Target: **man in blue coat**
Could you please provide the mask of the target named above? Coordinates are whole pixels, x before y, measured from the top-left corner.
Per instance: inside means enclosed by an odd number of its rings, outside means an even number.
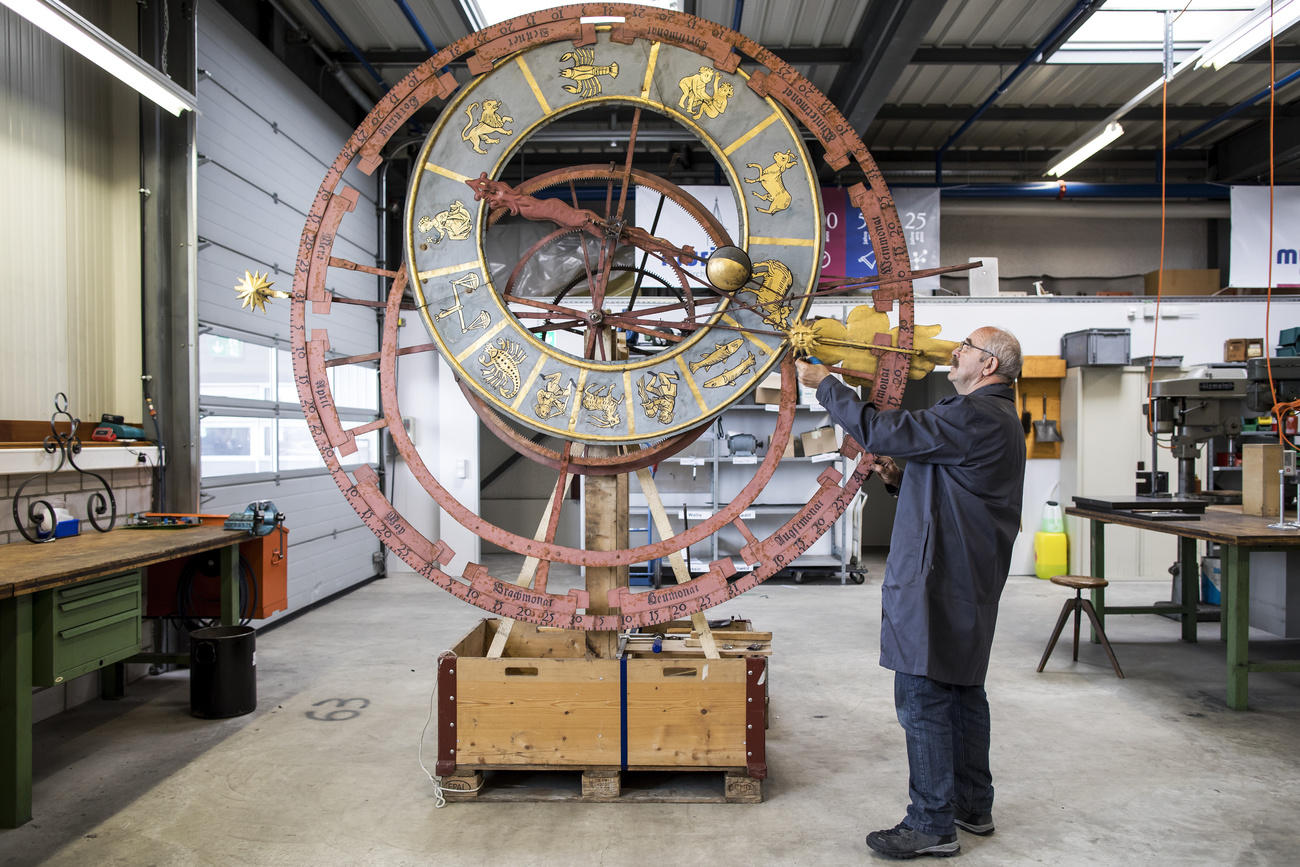
[[[1009,570],[1013,542],[1019,530],[1025,459],[1024,436],[1011,387],[1021,370],[1021,351],[1016,337],[1000,329],[985,326],[972,332],[954,351],[948,377],[958,393],[920,411],[878,410],[816,363],[798,362],[800,382],[817,390],[817,399],[837,424],[874,456],[873,468],[899,497],[882,589],[881,666],[895,671],[895,705],[906,739],[910,773],[908,814],[897,827],[868,834],[866,842],[872,850],[895,857],[946,856],[960,852],[954,825],[981,836],[993,833],[989,710],[984,686],[1000,598]],[[908,459],[905,469],[885,455]]]

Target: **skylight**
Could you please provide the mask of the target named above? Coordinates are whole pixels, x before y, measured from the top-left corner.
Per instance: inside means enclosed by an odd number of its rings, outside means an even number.
[[[493,25],[507,19],[559,5],[555,0],[460,0],[472,24],[478,29]],[[621,0],[632,4],[650,6],[678,11],[682,11],[682,0]]]
[[[1257,7],[1259,1],[1221,0],[1171,0],[1107,0],[1045,61],[1049,63],[1099,63],[1163,64],[1165,10],[1178,16],[1173,25],[1173,60],[1175,64],[1187,59],[1209,42],[1231,31]]]

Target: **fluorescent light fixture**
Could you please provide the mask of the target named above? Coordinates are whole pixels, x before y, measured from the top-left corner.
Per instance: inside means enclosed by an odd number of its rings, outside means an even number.
[[[128,85],[159,106],[177,116],[186,110],[194,111],[196,105],[195,96],[178,85],[81,16],[57,0],[0,0],[3,5]]]
[[[1268,3],[1263,4],[1248,16],[1241,24],[1225,35],[1214,41],[1204,49],[1196,63],[1197,68],[1211,66],[1216,70],[1243,57],[1268,42],[1271,32],[1278,37],[1300,19],[1300,0],[1286,0],[1274,5],[1272,9]]]
[[[1100,132],[1069,153],[1062,159],[1047,170],[1046,174],[1058,177],[1062,176],[1122,135],[1124,131],[1121,125],[1117,122],[1110,122],[1103,127]]]

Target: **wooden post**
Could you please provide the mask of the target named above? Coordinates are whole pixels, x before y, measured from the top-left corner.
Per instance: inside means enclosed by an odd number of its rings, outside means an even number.
[[[592,551],[608,551],[628,548],[629,537],[629,477],[625,472],[610,476],[588,475],[584,477],[585,505],[585,548]],[[600,615],[612,613],[607,597],[610,590],[628,586],[628,566],[585,568],[585,587],[589,594],[588,613]],[[589,631],[586,635],[587,649],[600,658],[614,658],[617,654],[617,631]],[[589,456],[603,456],[616,454],[616,447],[590,446],[587,452]]]

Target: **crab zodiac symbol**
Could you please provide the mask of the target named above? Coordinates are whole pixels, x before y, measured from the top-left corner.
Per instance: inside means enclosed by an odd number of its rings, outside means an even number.
[[[563,54],[560,59],[560,63],[572,61],[574,66],[559,69],[559,75],[576,83],[562,85],[562,89],[572,94],[578,94],[583,98],[589,98],[603,93],[598,75],[607,75],[611,78],[617,78],[619,68],[617,62],[601,66],[595,65],[595,50],[588,48],[580,48]]]

